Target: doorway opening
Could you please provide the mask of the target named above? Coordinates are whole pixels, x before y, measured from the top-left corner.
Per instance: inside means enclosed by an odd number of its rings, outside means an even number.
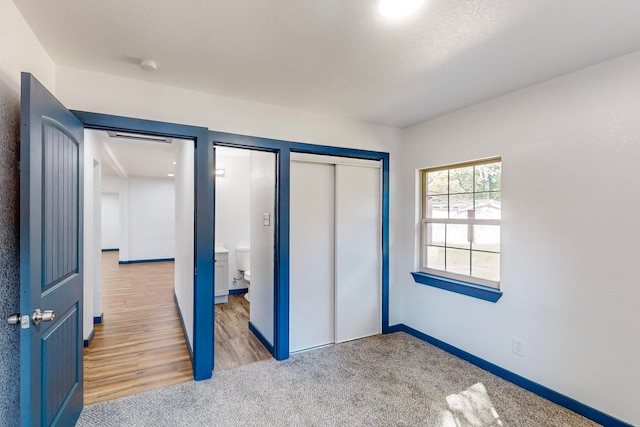
[[[215,182],[215,273],[214,369],[226,369],[271,358],[274,339],[274,312],[276,209],[276,154],[271,152],[225,147],[215,147],[216,177]]]
[[[91,185],[85,184],[85,207],[91,202],[93,209],[85,209],[85,301],[84,404],[90,404],[194,379],[191,358],[193,324],[194,206],[194,141],[127,133],[85,130],[85,164],[96,164],[100,173],[94,173]]]

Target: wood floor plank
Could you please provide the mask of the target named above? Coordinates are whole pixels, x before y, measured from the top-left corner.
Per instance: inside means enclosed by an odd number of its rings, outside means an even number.
[[[165,262],[123,265],[118,264],[118,252],[103,252],[102,257],[102,276],[104,323],[95,327],[95,335],[90,347],[86,348],[84,354],[84,400],[86,405],[192,380],[192,367],[174,298],[174,262]]]
[[[241,295],[230,295],[226,304],[216,304],[215,309],[215,338],[214,369],[225,369],[243,365],[271,358],[271,354],[267,350],[248,328],[249,314],[249,302]]]

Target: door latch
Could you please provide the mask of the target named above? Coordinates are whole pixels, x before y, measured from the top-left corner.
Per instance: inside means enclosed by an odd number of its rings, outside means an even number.
[[[30,319],[28,315],[21,316],[20,313],[14,313],[7,318],[7,323],[10,325],[21,325],[22,329],[28,329],[30,326]]]

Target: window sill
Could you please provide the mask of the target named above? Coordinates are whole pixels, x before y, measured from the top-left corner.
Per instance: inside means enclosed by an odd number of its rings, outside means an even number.
[[[495,303],[500,299],[503,294],[502,291],[471,283],[420,272],[411,272],[412,276],[417,283],[442,289],[476,298]]]

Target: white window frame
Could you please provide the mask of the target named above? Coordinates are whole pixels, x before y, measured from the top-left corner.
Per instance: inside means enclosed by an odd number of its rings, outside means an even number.
[[[451,218],[427,218],[426,208],[427,204],[427,184],[425,176],[430,172],[441,171],[493,163],[502,163],[501,157],[485,159],[430,168],[420,170],[420,201],[421,205],[420,212],[421,217],[420,224],[420,255],[419,266],[421,272],[433,275],[488,287],[500,290],[500,281],[495,281],[463,274],[449,272],[447,271],[425,267],[423,264],[426,258],[426,254],[424,252],[426,248],[426,238],[428,224],[449,224],[472,225],[496,225],[501,227],[501,219]],[[502,252],[502,245],[500,245],[500,261]],[[499,192],[502,196],[502,185]],[[473,253],[473,248],[469,250]]]

